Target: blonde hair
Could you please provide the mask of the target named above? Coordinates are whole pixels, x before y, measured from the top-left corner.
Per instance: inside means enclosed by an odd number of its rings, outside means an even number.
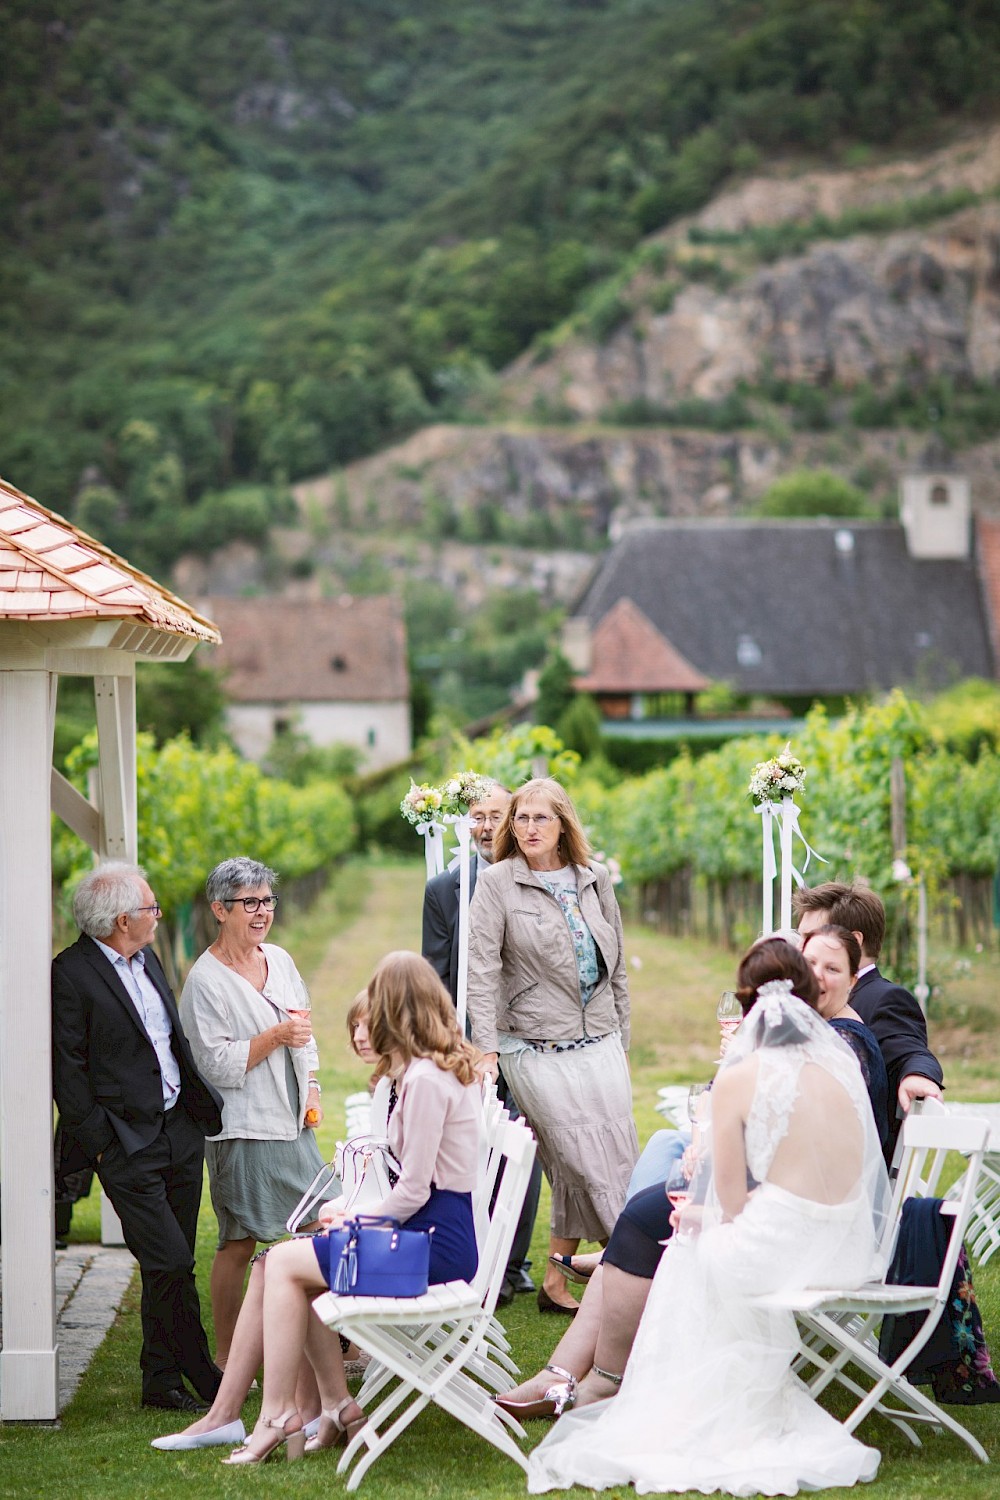
[[[351,1049],[357,1054],[354,1038],[354,1034],[356,1027],[361,1020],[368,1018],[370,1009],[368,992],[365,988],[357,994],[348,1009],[346,1016],[346,1025]]]
[[[591,858],[592,850],[572,801],[563,787],[552,778],[542,777],[529,780],[516,790],[493,840],[494,864],[520,853],[514,830],[514,820],[522,803],[537,798],[545,800],[562,823],[558,849],[569,864],[587,866]]]
[[[480,1054],[461,1034],[454,1005],[440,978],[427,960],[413,952],[401,950],[386,954],[377,967],[367,987],[369,1006],[369,1034],[372,1047],[381,1056],[380,1071],[394,1052],[407,1063],[415,1058],[428,1057],[443,1071],[453,1072],[462,1084],[469,1085],[476,1080],[475,1068]]]

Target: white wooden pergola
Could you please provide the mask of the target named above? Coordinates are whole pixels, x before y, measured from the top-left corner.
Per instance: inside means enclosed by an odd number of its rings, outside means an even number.
[[[63,819],[100,857],[136,860],[135,665],[138,660],[183,661],[199,643],[218,643],[215,627],[162,587],[55,514],[0,480],[0,1184],[2,1188],[2,1353],[0,1357],[0,1419],[43,1420],[58,1416],[58,1352],[55,1323],[50,984],[52,941],[51,812]],[[51,766],[58,677],[63,674],[93,677],[100,749],[96,797],[88,801]]]

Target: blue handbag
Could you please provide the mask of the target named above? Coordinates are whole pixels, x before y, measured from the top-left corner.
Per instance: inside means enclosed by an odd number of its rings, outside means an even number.
[[[431,1228],[418,1230],[404,1229],[398,1221],[387,1217],[358,1215],[330,1234],[330,1288],[335,1295],[382,1296],[403,1298],[423,1295],[428,1289]]]

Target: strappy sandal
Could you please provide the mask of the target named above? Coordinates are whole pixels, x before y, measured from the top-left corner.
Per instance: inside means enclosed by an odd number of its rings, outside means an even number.
[[[300,1418],[297,1409],[293,1408],[274,1418],[261,1417],[250,1437],[221,1462],[227,1465],[259,1464],[268,1461],[284,1444],[287,1461],[292,1462],[302,1458],[305,1448],[305,1435],[301,1425],[290,1433],[287,1429],[289,1421]],[[259,1428],[272,1429],[276,1434],[262,1452],[253,1449],[250,1445]]]
[[[549,1258],[550,1263],[556,1266],[567,1279],[578,1284],[587,1285],[593,1273],[593,1270],[583,1271],[573,1265],[574,1256],[551,1254]]]
[[[558,1417],[573,1407],[576,1401],[577,1381],[574,1375],[563,1368],[548,1364],[543,1368],[560,1377],[561,1384],[554,1384],[546,1390],[542,1398],[523,1402],[512,1401],[501,1395],[494,1396],[494,1402],[511,1416],[518,1420],[546,1417]]]
[[[342,1441],[349,1442],[357,1432],[368,1420],[363,1411],[360,1416],[344,1422],[342,1414],[346,1408],[357,1404],[353,1396],[347,1395],[334,1410],[322,1409],[318,1433],[306,1441],[304,1451],[308,1454],[314,1453],[338,1446]]]

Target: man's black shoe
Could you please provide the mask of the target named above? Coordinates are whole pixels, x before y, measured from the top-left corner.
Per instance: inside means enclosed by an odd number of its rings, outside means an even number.
[[[501,1307],[509,1306],[514,1301],[514,1289],[506,1275],[501,1283],[497,1298],[497,1305]]]
[[[201,1401],[184,1388],[174,1388],[163,1391],[153,1392],[143,1397],[141,1403],[142,1407],[180,1411],[195,1414],[203,1413],[209,1409],[208,1403]]]
[[[508,1267],[505,1276],[505,1282],[509,1284],[515,1293],[526,1293],[533,1292],[537,1289],[524,1265],[516,1267]]]

